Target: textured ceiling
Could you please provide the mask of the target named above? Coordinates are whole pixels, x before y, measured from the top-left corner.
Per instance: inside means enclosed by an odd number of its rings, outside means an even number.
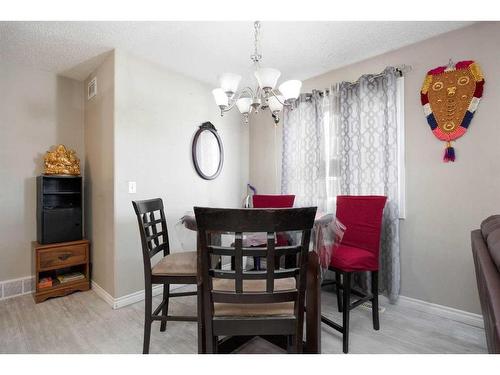
[[[27,65],[56,73],[82,81],[100,62],[106,52],[116,48],[211,84],[216,84],[218,74],[228,71],[250,76],[252,71],[249,56],[253,50],[253,22],[0,22],[0,58],[15,64]],[[261,65],[280,69],[284,79],[294,78],[303,79],[414,43],[451,30],[466,26],[472,22],[262,22],[261,34],[263,59]]]

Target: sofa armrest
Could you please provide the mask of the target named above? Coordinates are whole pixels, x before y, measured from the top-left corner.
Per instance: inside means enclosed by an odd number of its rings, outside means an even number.
[[[471,233],[471,242],[475,268],[478,289],[485,328],[486,337],[488,346],[489,353],[500,353],[500,273],[497,268],[492,259],[489,252],[480,230],[476,230]]]

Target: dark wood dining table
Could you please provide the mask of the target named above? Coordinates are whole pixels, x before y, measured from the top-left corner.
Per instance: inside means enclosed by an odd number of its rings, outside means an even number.
[[[321,354],[321,273],[319,257],[317,252],[311,249],[308,256],[308,260],[305,319],[306,325],[306,339],[303,347],[304,353],[317,354]],[[203,297],[202,293],[203,279],[198,271],[198,279],[197,285],[198,291],[198,351],[200,354],[205,353],[205,330],[203,320]],[[222,341],[219,346],[219,352],[224,353],[229,353],[250,339],[241,337],[229,337]],[[196,221],[194,215],[186,215],[181,219],[184,226],[190,230],[197,231]],[[275,336],[264,336],[262,337],[282,347],[286,347],[286,342]],[[197,251],[200,251],[199,245],[200,241],[197,241]],[[198,270],[202,268],[198,263]]]

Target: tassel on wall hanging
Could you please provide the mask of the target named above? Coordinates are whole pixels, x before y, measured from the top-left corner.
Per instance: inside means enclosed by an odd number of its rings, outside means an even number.
[[[481,98],[485,81],[479,65],[473,61],[461,61],[455,64],[450,62],[447,66],[443,66],[430,70],[425,78],[421,93],[421,101],[427,121],[432,131],[437,138],[446,142],[446,146],[443,159],[444,162],[455,162],[455,151],[451,143],[466,133]]]

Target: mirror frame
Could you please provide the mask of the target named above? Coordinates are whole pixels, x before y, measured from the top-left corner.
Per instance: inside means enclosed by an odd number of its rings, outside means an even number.
[[[195,134],[193,139],[192,146],[192,157],[194,166],[196,171],[200,177],[206,180],[212,180],[219,176],[220,172],[221,173],[224,161],[224,154],[223,145],[220,137],[214,125],[210,122],[204,122],[199,128]],[[196,152],[198,140],[202,132],[207,131],[212,133],[215,137],[217,141],[219,149],[219,163],[217,169],[215,173],[211,175],[206,175],[201,169],[198,162]]]

